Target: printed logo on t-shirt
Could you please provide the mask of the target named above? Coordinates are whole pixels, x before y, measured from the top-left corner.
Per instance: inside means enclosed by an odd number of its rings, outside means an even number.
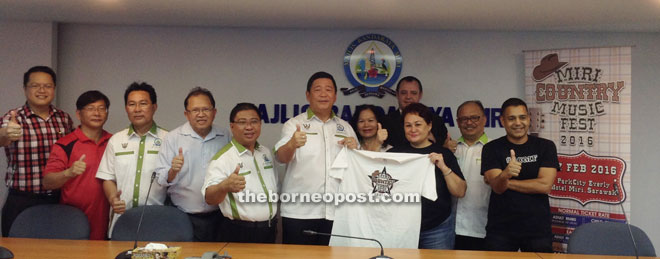
[[[521,163],[532,163],[537,161],[538,155],[531,155],[529,156],[517,157],[516,160]],[[510,157],[506,157],[506,161],[507,165],[509,163],[511,159]]]
[[[392,189],[394,183],[398,181],[398,179],[393,179],[391,175],[386,172],[386,168],[384,167],[381,173],[376,169],[372,174],[367,176],[371,179],[373,189],[372,193],[379,193],[390,194],[390,190]]]

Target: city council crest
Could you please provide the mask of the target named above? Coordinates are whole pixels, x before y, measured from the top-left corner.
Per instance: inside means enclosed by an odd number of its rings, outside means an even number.
[[[349,95],[358,92],[361,97],[374,96],[381,98],[388,93],[396,96],[395,91],[390,88],[397,81],[402,69],[402,56],[397,46],[392,40],[385,36],[378,34],[367,34],[357,38],[357,39],[350,43],[344,55],[343,65],[346,76],[354,88],[342,88],[341,90],[345,95]]]

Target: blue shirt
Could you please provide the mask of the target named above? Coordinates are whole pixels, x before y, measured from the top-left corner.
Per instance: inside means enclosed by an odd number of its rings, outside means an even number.
[[[218,210],[218,206],[213,206],[206,204],[205,200],[200,191],[203,185],[207,168],[211,160],[216,153],[231,140],[231,135],[227,129],[218,127],[214,124],[211,130],[204,139],[194,131],[188,121],[186,123],[178,127],[165,136],[159,155],[156,170],[158,177],[158,182],[164,186],[168,186],[167,192],[170,196],[173,204],[186,213],[203,213]],[[178,155],[179,147],[183,148],[184,163],[181,170],[176,176],[171,183],[167,183],[168,173],[171,167],[172,159]]]

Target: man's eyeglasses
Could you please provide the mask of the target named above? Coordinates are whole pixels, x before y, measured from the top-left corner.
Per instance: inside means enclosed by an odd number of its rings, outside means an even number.
[[[250,126],[257,126],[261,124],[261,120],[257,119],[254,119],[250,120],[240,120],[232,122],[240,127],[245,127],[249,125]]]
[[[95,107],[91,106],[87,106],[83,108],[84,111],[89,112],[93,112],[97,111],[103,113],[107,112],[107,108],[104,106]]]
[[[33,90],[37,90],[44,89],[49,90],[54,89],[55,86],[52,84],[41,84],[33,83],[35,84],[31,84],[27,85],[28,88]]]
[[[462,117],[458,117],[457,121],[462,124],[467,122],[468,120],[472,122],[473,123],[477,123],[481,117],[482,116],[474,115],[476,116]]]
[[[208,115],[214,109],[210,108],[200,108],[202,109],[197,108],[192,110],[187,110],[193,115],[199,115],[201,113]]]

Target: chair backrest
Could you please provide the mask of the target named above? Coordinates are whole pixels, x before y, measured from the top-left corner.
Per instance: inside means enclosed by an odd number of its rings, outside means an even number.
[[[633,243],[631,239],[627,224],[614,222],[595,222],[581,225],[570,235],[568,243],[567,252],[573,254],[615,255],[628,256],[634,256],[635,254]],[[649,238],[643,230],[633,225],[630,225],[638,250],[639,256],[656,256],[655,249]]]
[[[90,230],[88,220],[85,214],[77,208],[71,206],[59,204],[48,204],[34,206],[27,209],[20,213],[12,224],[9,233],[9,237],[37,238],[54,239],[89,239],[89,234]]]
[[[193,229],[188,215],[175,208],[177,207],[157,205],[133,207],[120,216],[115,224],[112,234],[112,240],[131,241],[135,240],[137,228],[143,208],[144,210],[144,216],[140,230],[138,241],[158,241],[162,242],[189,241],[193,241]]]

